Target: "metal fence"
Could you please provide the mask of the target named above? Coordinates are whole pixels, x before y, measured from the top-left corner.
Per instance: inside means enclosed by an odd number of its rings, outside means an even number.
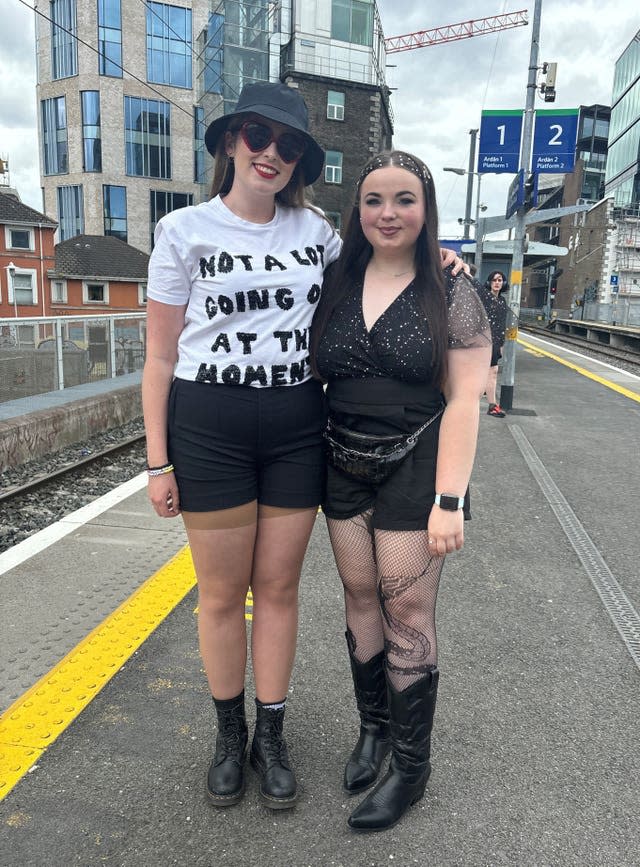
[[[565,319],[569,318],[579,321],[586,321],[621,326],[640,327],[640,298],[634,297],[619,297],[611,303],[589,302],[582,306],[575,306],[571,309],[552,308],[551,316]],[[520,308],[520,318],[524,321],[546,320],[545,308]]]
[[[100,316],[26,317],[14,318],[0,318],[0,403],[16,399],[58,390],[88,382],[115,377],[140,370],[144,363],[146,339],[146,313]]]

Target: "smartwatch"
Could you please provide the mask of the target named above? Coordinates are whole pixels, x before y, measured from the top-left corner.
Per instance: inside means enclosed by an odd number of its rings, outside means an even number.
[[[448,511],[456,511],[463,508],[464,504],[464,497],[459,497],[454,495],[442,493],[444,494],[436,494],[435,499],[435,504],[437,505],[442,509]]]

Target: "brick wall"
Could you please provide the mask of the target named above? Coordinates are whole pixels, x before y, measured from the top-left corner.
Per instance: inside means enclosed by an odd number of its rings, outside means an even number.
[[[323,174],[313,187],[314,202],[325,211],[341,213],[344,227],[351,211],[354,199],[355,184],[364,163],[374,154],[391,146],[392,128],[378,87],[322,77],[304,77],[299,74],[287,75],[287,83],[294,82],[299,88],[309,109],[310,127],[312,135],[325,150],[341,151],[343,155],[342,184],[326,184]],[[327,119],[327,95],[329,90],[345,93],[344,121]]]

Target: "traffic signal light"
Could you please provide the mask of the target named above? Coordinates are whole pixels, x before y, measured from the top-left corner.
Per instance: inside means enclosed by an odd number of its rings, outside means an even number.
[[[557,285],[556,287],[555,285],[550,287],[550,294],[553,298],[556,294],[557,290]]]

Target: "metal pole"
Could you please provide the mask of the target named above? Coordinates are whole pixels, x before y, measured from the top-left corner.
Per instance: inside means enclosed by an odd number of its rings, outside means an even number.
[[[512,410],[515,372],[515,357],[522,286],[522,277],[524,258],[525,230],[525,208],[522,204],[516,212],[513,254],[512,258],[508,304],[509,308],[500,394],[500,404],[503,409]],[[538,60],[540,25],[542,0],[535,0],[534,14],[531,35],[531,44],[520,165],[520,169],[529,174],[531,166],[531,154]]]
[[[471,138],[469,153],[469,161],[467,173],[467,183],[466,202],[463,232],[463,240],[470,240],[471,213],[473,194],[473,182],[475,171],[476,147],[476,138],[478,133],[478,129],[472,129],[468,131]]]
[[[480,274],[483,258],[483,243],[485,232],[485,218],[480,218],[476,230],[476,247],[474,259],[474,263],[476,267],[476,274],[480,280]]]
[[[482,263],[482,252],[484,229],[484,221],[482,221],[482,228],[480,219],[481,191],[481,186],[482,174],[477,172],[477,193],[476,206],[475,229],[475,247],[474,264],[476,268],[476,278],[481,281],[481,276],[480,271]]]
[[[549,271],[549,275],[545,292],[545,300],[543,309],[543,313],[545,320],[549,320],[551,316],[551,289],[554,275],[553,270],[553,266],[551,266]]]
[[[17,302],[16,298],[15,287],[15,282],[14,278],[16,269],[13,262],[9,262],[8,271],[11,283],[11,292],[13,299],[14,315],[17,320],[18,317]]]

